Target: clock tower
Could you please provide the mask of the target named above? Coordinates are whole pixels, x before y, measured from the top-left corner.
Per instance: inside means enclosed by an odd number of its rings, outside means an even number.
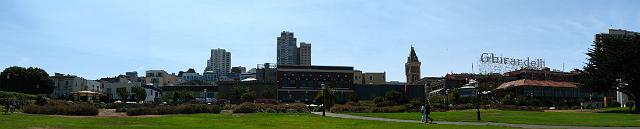
[[[419,80],[420,80],[420,69],[421,63],[418,58],[416,54],[413,46],[411,46],[410,54],[409,55],[405,64],[405,68],[406,82],[407,84],[411,84]]]

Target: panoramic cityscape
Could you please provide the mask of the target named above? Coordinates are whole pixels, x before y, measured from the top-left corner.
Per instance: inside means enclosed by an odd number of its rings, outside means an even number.
[[[221,1],[29,1],[8,0],[0,2],[1,61],[0,86],[0,128],[242,128],[382,128],[538,128],[599,129],[640,128],[640,85],[637,81],[640,77],[640,18],[640,2],[592,0],[582,1],[507,1],[498,0],[478,1],[249,1],[239,2]]]

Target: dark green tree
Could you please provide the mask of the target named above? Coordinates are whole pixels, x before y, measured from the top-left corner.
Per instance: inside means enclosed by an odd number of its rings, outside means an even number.
[[[137,101],[144,101],[146,99],[147,95],[147,94],[144,88],[142,87],[132,87],[131,89],[134,94]]]
[[[176,103],[189,103],[196,99],[195,98],[192,93],[191,91],[185,90],[178,90],[180,91],[175,91],[173,95],[173,102]]]
[[[20,67],[16,66],[13,66],[8,68],[4,69],[4,71],[0,73],[0,90],[7,91],[18,92],[30,94],[50,94],[53,92],[54,86],[53,88],[54,83],[45,70],[38,68],[31,67],[27,68]]]
[[[317,104],[321,104],[326,103],[327,109],[330,109],[333,105],[337,103],[337,97],[333,91],[335,91],[335,87],[329,86],[328,87],[322,90],[316,95],[315,100]],[[328,98],[325,98],[326,97]]]
[[[240,98],[241,102],[253,102],[256,98],[256,92],[252,90],[246,89],[249,90],[242,95],[241,96]]]
[[[123,101],[128,101],[129,96],[129,92],[126,87],[122,87],[120,88],[116,88],[116,93],[120,98]]]
[[[579,87],[585,91],[601,93],[605,93],[609,91],[619,91],[627,95],[634,100],[636,105],[635,112],[640,113],[640,108],[636,108],[640,106],[640,97],[639,99],[640,91],[640,64],[640,38],[640,34],[628,34],[626,35],[598,35],[596,36],[598,40],[593,43],[593,48],[588,50],[588,62],[583,69],[583,73],[578,75]]]
[[[399,91],[391,90],[392,91],[388,91],[385,95],[385,99],[386,101],[399,102],[400,98],[401,100],[402,95]]]
[[[263,91],[263,92],[262,96],[267,99],[275,99],[275,95],[273,86],[266,86],[266,87]]]
[[[235,101],[236,102],[241,100],[241,96],[244,95],[247,91],[247,90],[246,86],[240,85],[234,85],[231,89],[231,97],[232,101]]]

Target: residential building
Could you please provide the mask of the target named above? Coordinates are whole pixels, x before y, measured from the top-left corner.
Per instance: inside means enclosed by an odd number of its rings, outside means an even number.
[[[177,77],[171,74],[168,74],[166,71],[162,70],[148,70],[147,72],[146,70],[146,75],[145,80],[146,84],[152,84],[157,87],[160,87],[174,85],[177,83]]]
[[[311,65],[311,45],[310,43],[302,42],[301,41],[300,46],[298,49],[298,56],[299,54],[298,61],[297,65]]]
[[[420,79],[422,77],[420,76],[421,70],[420,72],[421,63],[418,58],[416,54],[413,46],[412,45],[409,56],[407,58],[407,62],[405,63],[405,67],[406,83],[408,84],[412,84]]]
[[[280,64],[287,65],[293,65],[297,64],[298,59],[297,44],[297,40],[292,32],[283,31],[282,33],[281,31],[281,36],[277,38],[277,64],[280,65]]]
[[[55,75],[51,77],[54,83],[54,89],[50,97],[58,99],[88,100],[87,101],[97,100],[102,91],[100,83],[97,81],[84,79],[84,78],[73,75],[63,74],[59,73],[55,73]]]
[[[362,74],[364,78],[364,84],[386,84],[386,72],[377,73],[373,72],[369,72],[371,73],[364,73]]]
[[[365,79],[364,78],[362,71],[358,70],[354,70],[353,75],[353,84],[364,84]]]
[[[638,32],[629,31],[620,29],[608,29],[609,33],[605,33],[597,34],[595,36],[595,42],[602,42],[602,38],[605,36],[613,36],[619,38],[623,37],[624,36],[636,35],[640,35],[640,33]]]
[[[211,56],[209,60],[208,58],[207,65],[207,66],[204,71],[212,71],[216,73],[220,76],[226,75],[226,74],[231,72],[231,54],[224,49],[223,49],[217,48],[219,49],[212,49],[211,52]]]
[[[188,82],[196,80],[202,80],[202,76],[198,73],[192,68],[189,68],[186,72],[180,71],[177,77],[178,77],[178,82],[176,83],[181,83]]]
[[[212,84],[219,80],[219,74],[218,74],[213,71],[205,71],[203,74],[202,80],[204,80],[204,81]]]

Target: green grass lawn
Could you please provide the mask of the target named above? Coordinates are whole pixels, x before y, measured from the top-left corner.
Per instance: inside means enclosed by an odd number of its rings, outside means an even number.
[[[445,128],[461,128],[459,129],[480,128],[490,129],[499,128],[506,128],[508,127],[485,126],[470,126],[434,124],[404,123],[359,120],[323,117],[311,114],[279,114],[257,113],[255,114],[232,115],[224,114],[204,114],[182,115],[173,115],[149,118],[99,118],[91,117],[77,118],[55,116],[22,114],[0,115],[0,128],[21,129],[48,128],[63,129],[88,128],[94,129],[105,128],[111,129],[130,128],[134,129],[155,128],[166,128],[170,129],[189,128],[194,128],[237,129],[334,129],[338,128],[355,129],[400,129]]]
[[[585,126],[640,126],[640,114],[607,113],[574,112],[541,112],[519,111],[486,110],[481,110],[481,117],[484,122],[493,122],[506,123],[523,124],[556,125]],[[437,121],[476,122],[476,110],[463,110],[461,111],[437,112],[431,112],[431,117]],[[398,119],[413,120],[420,120],[420,113],[347,113],[352,115],[363,116]]]

